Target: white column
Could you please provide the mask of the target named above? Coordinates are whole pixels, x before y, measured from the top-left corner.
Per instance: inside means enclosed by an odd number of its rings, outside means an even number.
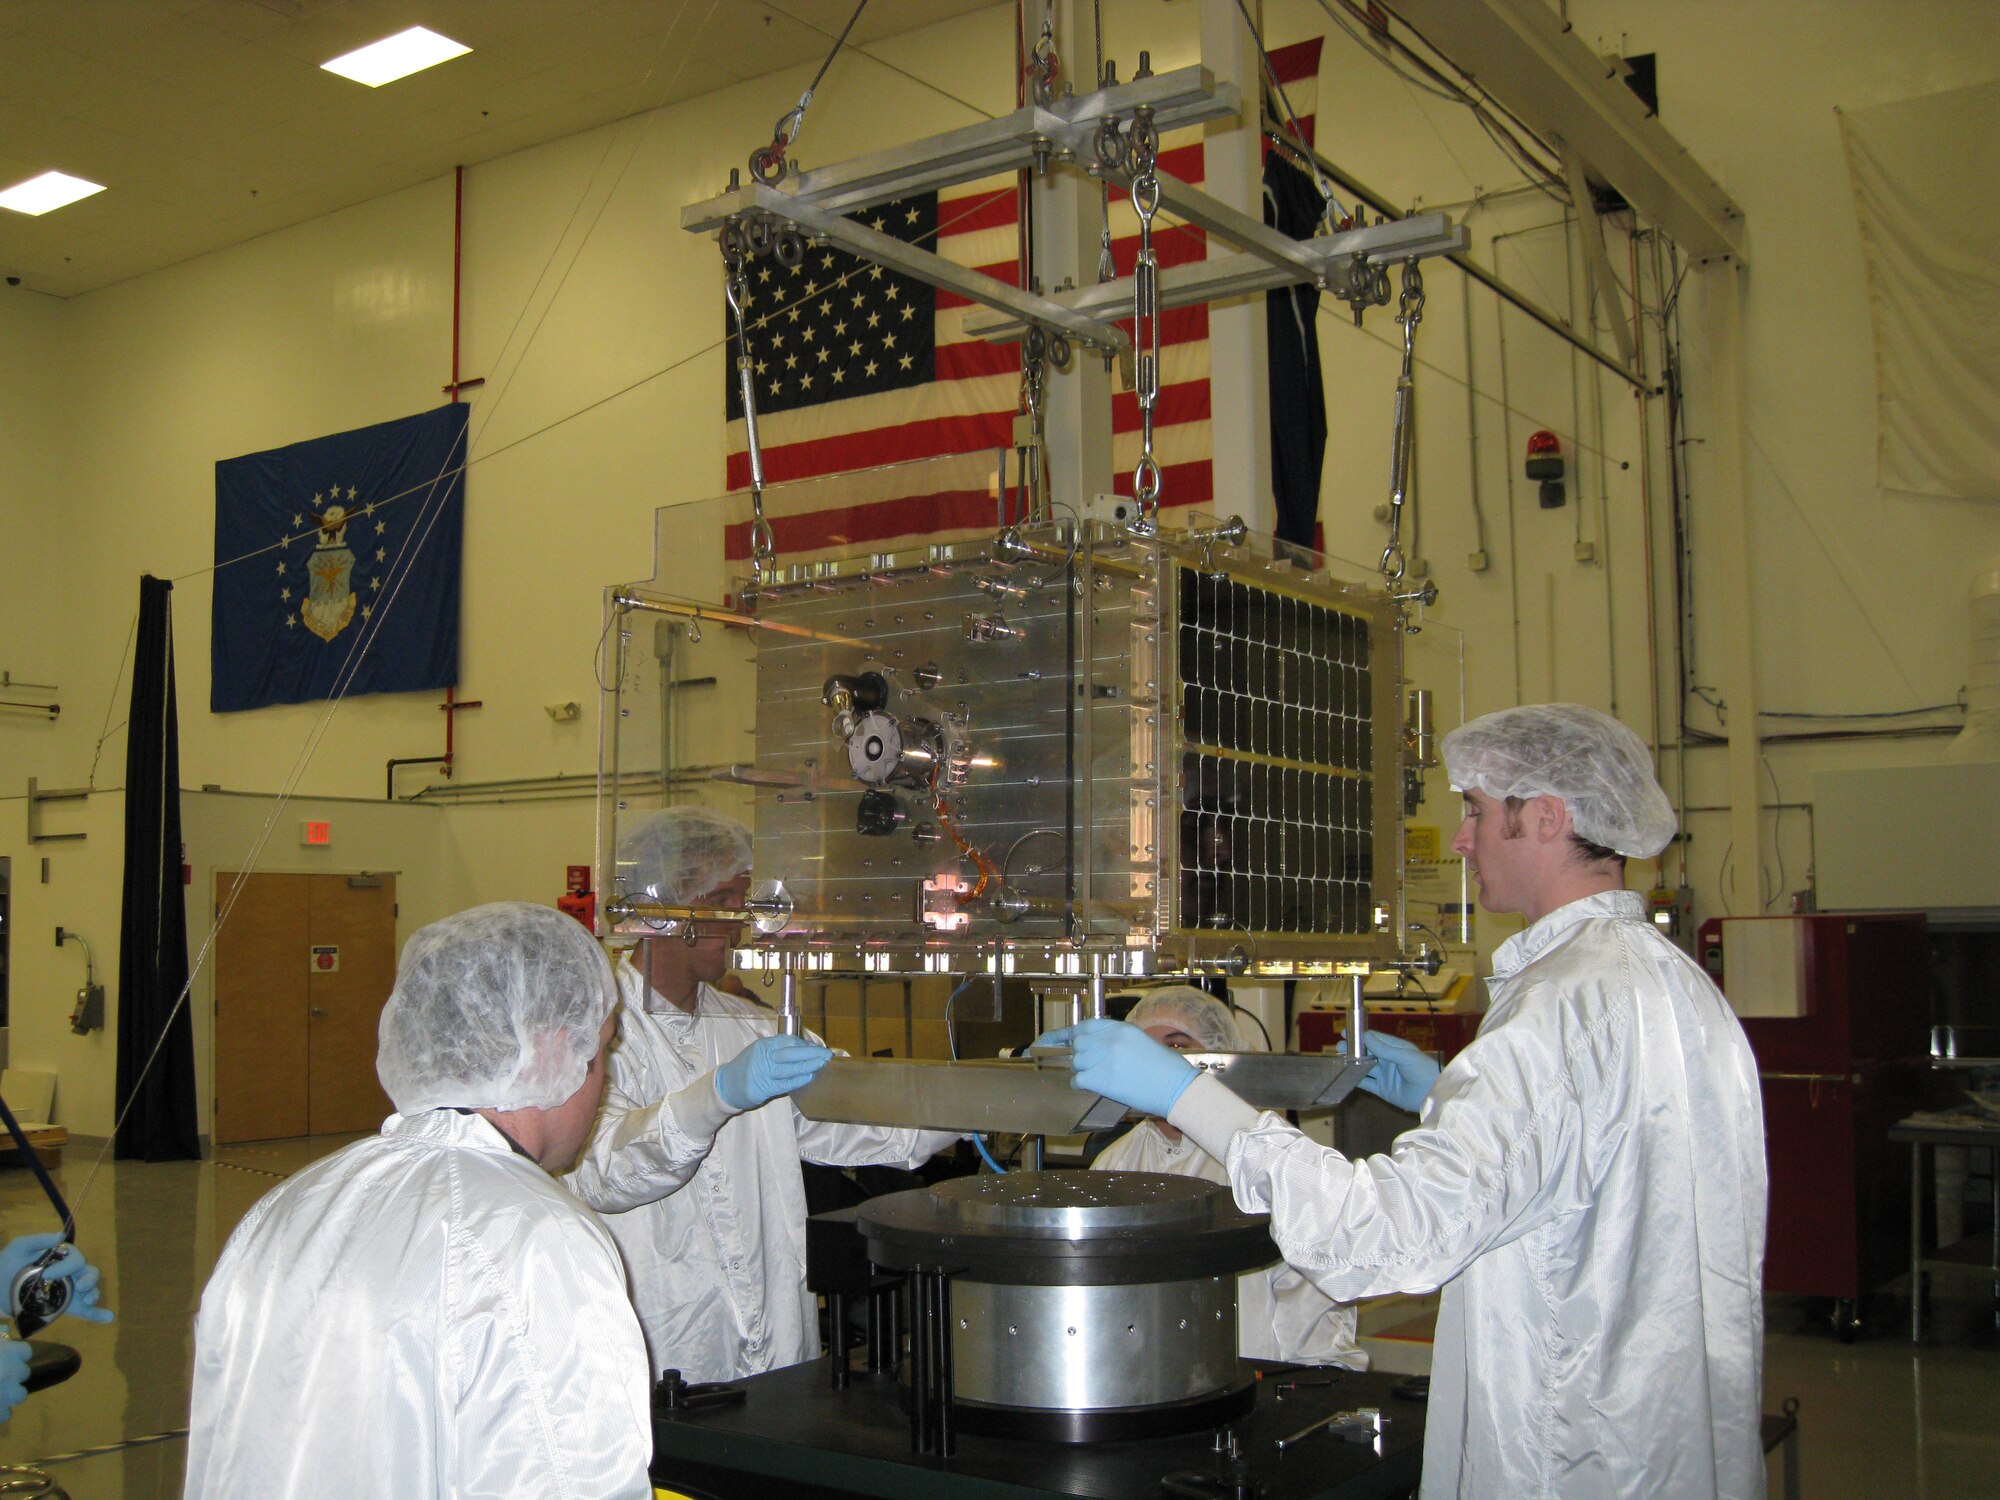
[[[1086,515],[1089,496],[1110,490],[1112,477],[1111,380],[1100,357],[1077,350],[1067,373],[1049,369],[1045,396],[1047,457],[1054,501]],[[1031,182],[1034,260],[1045,291],[1096,282],[1101,222],[1098,185],[1077,171],[1053,169]],[[1094,42],[1089,4],[1060,0],[1055,6],[1055,43],[1061,70],[1055,84],[1056,94],[1094,90]],[[1027,7],[1030,50],[1039,36],[1040,6]]]
[[[1268,367],[1265,297],[1261,294],[1210,306],[1210,384],[1216,513],[1242,515],[1253,531],[1270,533],[1277,524],[1270,469]],[[1216,120],[1205,126],[1205,185],[1207,193],[1248,214],[1262,218],[1262,186],[1260,102],[1262,95],[1261,67],[1256,47],[1234,0],[1202,0],[1201,54],[1217,83],[1235,84],[1243,101],[1237,118]],[[1211,239],[1210,257],[1227,250]]]

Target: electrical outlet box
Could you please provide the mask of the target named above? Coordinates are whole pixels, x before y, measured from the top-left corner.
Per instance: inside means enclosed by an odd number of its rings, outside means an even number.
[[[1489,568],[1489,556],[1486,550],[1482,549],[1467,554],[1467,565],[1469,570],[1475,573],[1484,572]]]
[[[1595,542],[1579,540],[1574,545],[1574,557],[1580,563],[1588,563],[1595,560]]]
[[[84,1036],[93,1030],[102,1029],[105,1023],[105,988],[102,984],[91,983],[79,988],[70,1020],[72,1032]]]

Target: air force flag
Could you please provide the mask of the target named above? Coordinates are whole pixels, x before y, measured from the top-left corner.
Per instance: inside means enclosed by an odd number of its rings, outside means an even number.
[[[456,683],[464,468],[469,405],[452,404],[415,416],[217,463],[211,711],[222,712],[350,695],[439,689]]]

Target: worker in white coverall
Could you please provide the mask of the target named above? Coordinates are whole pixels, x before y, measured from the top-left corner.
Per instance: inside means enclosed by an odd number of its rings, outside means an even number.
[[[1238,1279],[1238,1352],[1246,1358],[1367,1369],[1369,1357],[1356,1347],[1356,1309],[1332,1301],[1298,1270],[1282,1263],[1242,1273]],[[1148,992],[1130,1011],[1126,1020],[1176,1052],[1226,1052],[1242,1050],[1237,1024],[1223,1003],[1193,986],[1179,985]],[[1104,1148],[1090,1164],[1095,1170],[1139,1171],[1188,1176],[1228,1185],[1225,1166],[1164,1119],[1147,1118]]]
[[[1239,1207],[1267,1212],[1284,1257],[1337,1299],[1443,1287],[1427,1423],[1422,1495],[1585,1500],[1638,1497],[1762,1497],[1766,1485],[1759,1439],[1766,1175],[1757,1067],[1736,1018],[1707,975],[1649,922],[1642,897],[1623,888],[1623,857],[1653,857],[1672,837],[1675,819],[1640,740],[1610,717],[1576,705],[1541,705],[1490,714],[1449,734],[1442,749],[1453,787],[1465,794],[1465,819],[1452,846],[1468,861],[1485,907],[1529,920],[1494,953],[1488,1010],[1477,1037],[1425,1091],[1418,1079],[1404,1102],[1422,1115],[1388,1154],[1352,1161],[1249,1105],[1133,1026],[1094,1020],[1044,1039],[1074,1045],[1075,1084],[1165,1118],[1226,1164]]]
[[[567,1181],[579,1197],[601,1211],[623,1254],[653,1369],[677,1368],[691,1382],[730,1380],[815,1358],[820,1350],[815,1299],[805,1286],[805,1202],[801,1159],[833,1166],[890,1165],[912,1169],[957,1139],[955,1134],[809,1122],[785,1099],[725,1120],[712,1115],[713,1097],[688,1085],[760,1040],[782,1034],[774,1012],[720,990],[740,924],[703,921],[690,944],[683,929],[662,934],[643,927],[634,965],[619,964],[622,1034],[610,1060],[605,1102],[592,1138]],[[751,843],[748,831],[732,818],[687,805],[651,814],[620,835],[618,873],[624,891],[660,904],[740,910],[748,893]],[[830,1054],[812,1038],[782,1039],[822,1060]]]
[[[198,1319],[185,1495],[191,1500],[432,1500],[436,1497],[536,1500],[648,1500],[652,1445],[647,1358],[615,1245],[600,1220],[550,1174],[566,1169],[588,1136],[603,1088],[605,1050],[617,1027],[616,991],[607,955],[584,928],[551,907],[499,902],[423,927],[406,944],[380,1021],[377,1072],[396,1109],[376,1134],[298,1172],[255,1204],[230,1238],[202,1298]],[[718,1078],[702,1086],[723,1093],[748,1087],[747,1077]]]

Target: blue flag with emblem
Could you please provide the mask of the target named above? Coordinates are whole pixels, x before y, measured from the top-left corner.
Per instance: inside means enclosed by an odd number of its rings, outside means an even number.
[[[420,415],[218,462],[211,656],[211,711],[221,712],[363,694],[431,690],[456,685],[464,468],[469,405],[454,403]]]

